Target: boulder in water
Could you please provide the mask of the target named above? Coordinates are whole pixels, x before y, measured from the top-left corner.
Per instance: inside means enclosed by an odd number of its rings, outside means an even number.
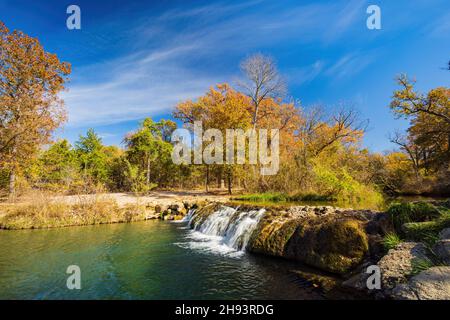
[[[299,223],[294,232],[286,244],[283,256],[292,259],[300,261],[323,270],[335,273],[342,274],[347,272],[361,263],[368,252],[369,246],[368,239],[362,222],[356,219],[337,216],[339,215],[328,215],[310,219],[306,219]]]
[[[263,218],[254,233],[250,242],[249,250],[253,252],[288,258],[299,261],[326,271],[341,274],[345,273],[361,263],[369,250],[369,240],[364,228],[367,222],[364,217],[358,217],[352,212],[348,214],[304,215],[279,215],[272,211]]]

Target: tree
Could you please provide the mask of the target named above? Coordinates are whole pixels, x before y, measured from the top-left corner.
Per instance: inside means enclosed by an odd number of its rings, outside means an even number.
[[[241,69],[247,79],[240,84],[243,88],[245,93],[251,98],[252,104],[252,124],[255,129],[259,120],[261,105],[264,100],[270,98],[276,99],[284,94],[286,90],[286,86],[284,81],[279,74],[274,61],[271,57],[265,56],[261,54],[256,54],[244,60],[241,64]]]
[[[243,94],[236,91],[227,84],[218,84],[216,88],[212,88],[204,95],[200,97],[194,102],[190,100],[182,103],[178,104],[174,112],[174,117],[181,120],[188,128],[192,128],[194,122],[201,121],[204,130],[211,129],[216,129],[221,131],[223,137],[226,137],[226,129],[247,129],[251,127],[251,115],[248,108],[249,104],[249,98]],[[223,164],[218,171],[220,174],[225,171],[227,178],[228,192],[231,193],[232,185],[232,178],[234,166],[229,164]],[[212,165],[205,164],[205,187],[207,192],[210,179],[210,169]],[[225,140],[222,149],[222,154],[225,149]]]
[[[80,136],[78,141],[75,144],[75,150],[78,156],[80,162],[80,166],[86,183],[90,180],[95,183],[99,183],[104,184],[108,182],[108,173],[107,156],[105,152],[105,149],[102,143],[102,139],[97,135],[93,129],[88,129],[86,136]]]
[[[408,118],[418,114],[427,114],[439,119],[443,120],[446,124],[450,126],[450,88],[440,87],[432,90],[426,95],[414,91],[414,81],[411,82],[406,75],[400,75],[397,79],[398,84],[402,87],[394,92],[393,99],[389,107],[399,116]]]
[[[450,89],[445,87],[439,87],[431,90],[426,94],[419,93],[414,90],[414,82],[409,80],[406,75],[402,75],[397,78],[400,89],[395,91],[393,97],[390,107],[398,117],[403,117],[410,120],[410,126],[407,139],[409,143],[409,149],[415,149],[416,153],[415,168],[422,166],[427,170],[432,169],[436,170],[442,167],[448,168],[450,161]],[[393,141],[401,146],[404,150],[410,154],[404,144],[397,143],[398,139]]]
[[[173,121],[167,120],[162,120],[156,123],[150,118],[146,118],[142,123],[140,128],[136,132],[128,134],[125,138],[124,141],[127,147],[127,156],[130,163],[135,165],[139,165],[141,172],[145,172],[145,182],[148,188],[151,189],[151,183],[152,167],[155,162],[166,164],[169,161],[172,148],[170,141],[171,134],[176,129],[176,125]],[[137,175],[136,169],[133,170],[133,177]],[[158,173],[155,169],[155,174],[159,174]]]
[[[413,168],[417,180],[419,177],[419,173],[421,157],[422,152],[419,146],[415,144],[407,137],[406,137],[399,132],[397,132],[389,138],[391,142],[399,146],[401,150],[405,152],[411,162]]]
[[[60,62],[56,55],[46,52],[37,39],[28,36],[17,30],[10,32],[4,24],[0,21],[0,103],[1,107],[0,114],[0,167],[9,170],[10,174],[9,192],[12,196],[15,192],[15,175],[20,168],[37,154],[39,147],[49,142],[52,133],[65,119],[65,112],[63,102],[58,96],[59,92],[64,89],[64,85],[71,70],[70,65],[64,62]]]
[[[38,180],[47,184],[68,185],[73,181],[78,173],[78,169],[76,160],[76,156],[70,144],[67,140],[63,139],[54,143],[40,155],[37,161],[38,171]]]

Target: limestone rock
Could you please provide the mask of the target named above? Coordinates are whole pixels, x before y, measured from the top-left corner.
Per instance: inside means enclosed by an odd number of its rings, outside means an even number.
[[[284,256],[291,259],[300,261],[323,270],[335,273],[342,274],[347,272],[362,262],[368,250],[368,239],[361,221],[351,218],[341,217],[334,215],[324,215],[324,216],[303,220],[297,227],[287,243],[285,249]]]
[[[399,243],[396,248],[389,250],[388,254],[383,257],[378,263],[381,272],[382,288],[384,290],[389,290],[394,288],[398,284],[406,282],[408,277],[411,273],[413,269],[413,259],[430,260],[427,256],[428,252],[424,244],[412,242]]]
[[[442,240],[439,240],[433,247],[433,251],[440,260],[447,265],[450,265],[450,239],[446,239]]]
[[[392,298],[400,300],[450,300],[450,266],[437,266],[426,270],[413,277],[406,283],[397,285],[392,292]]]
[[[448,239],[450,239],[450,228],[446,228],[442,230],[439,234],[439,239],[443,240]]]

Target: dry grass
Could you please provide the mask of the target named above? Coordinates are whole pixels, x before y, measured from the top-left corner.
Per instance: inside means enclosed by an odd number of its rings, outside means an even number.
[[[68,203],[60,201],[52,201],[49,193],[37,193],[28,195],[26,203],[5,203],[0,208],[0,229],[23,229],[46,228],[87,225],[126,222],[144,220],[147,214],[149,213],[146,207],[138,202],[120,207],[115,200],[106,196],[85,197],[81,197],[74,203]]]

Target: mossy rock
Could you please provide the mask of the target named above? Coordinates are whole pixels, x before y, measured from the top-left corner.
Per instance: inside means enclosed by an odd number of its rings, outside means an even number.
[[[219,203],[210,203],[206,205],[197,210],[194,215],[191,222],[191,225],[194,226],[202,224],[208,217],[216,211],[219,210],[222,205]]]
[[[269,213],[261,220],[256,230],[255,230],[249,243],[249,251],[257,253],[261,253],[280,257],[284,255],[285,247],[287,243],[296,229],[299,223],[299,221],[295,219],[287,219],[283,216],[277,217]]]
[[[285,247],[285,251],[283,255],[287,258],[297,260],[317,268],[334,273],[343,274],[349,271],[361,263],[367,254],[369,249],[368,238],[364,229],[364,223],[358,219],[346,217],[332,216],[326,216],[303,220],[293,233]]]

